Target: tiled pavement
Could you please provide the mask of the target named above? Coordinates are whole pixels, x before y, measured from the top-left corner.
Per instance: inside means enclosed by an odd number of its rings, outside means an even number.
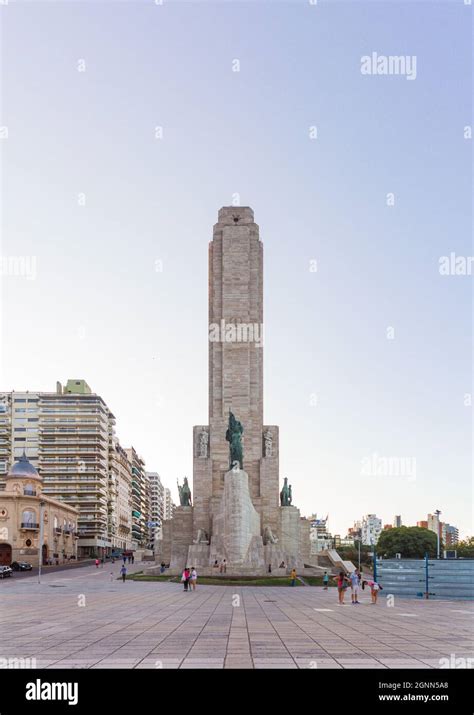
[[[328,591],[312,587],[248,587],[198,586],[195,593],[184,593],[180,584],[114,580],[121,565],[115,563],[113,581],[110,574],[111,566],[97,570],[93,567],[45,575],[40,586],[34,577],[0,582],[0,619],[1,637],[0,658],[35,658],[37,668],[381,668],[440,668],[442,658],[473,658],[474,604],[458,601],[423,601],[396,598],[394,607],[388,607],[383,597],[376,606],[369,605],[370,595],[363,593],[361,606],[338,606],[335,588]],[[131,570],[142,570],[141,564]]]

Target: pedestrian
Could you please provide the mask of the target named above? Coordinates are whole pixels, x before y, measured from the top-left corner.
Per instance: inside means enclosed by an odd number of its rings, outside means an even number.
[[[95,563],[96,568],[98,568],[100,563],[99,559],[97,559],[96,558]]]
[[[325,571],[323,577],[323,590],[328,590],[329,575],[328,575],[327,571]]]
[[[340,571],[338,576],[334,577],[334,580],[337,582],[338,592],[339,605],[344,605],[344,595],[348,585],[349,579],[345,576],[344,572]]]
[[[103,556],[101,559],[101,567],[103,568],[105,560]]]
[[[127,573],[127,569],[125,565],[124,564],[121,568],[120,573],[121,574],[123,583],[125,583]]]
[[[126,556],[123,556],[123,565],[127,564],[126,563]]]
[[[272,571],[271,562],[268,566],[268,573],[271,573]]]
[[[130,565],[131,561],[131,557],[129,554],[128,558],[128,562]]]
[[[375,580],[369,580],[367,581],[363,581],[362,588],[364,589],[365,585],[369,585],[371,592],[371,605],[377,605],[378,592],[383,589],[381,585]]]
[[[183,570],[181,580],[183,583],[183,590],[186,591],[188,590],[189,578],[189,571],[187,567],[186,566]]]
[[[164,562],[161,562],[160,569],[160,574],[163,574],[165,570],[165,566]]]
[[[110,572],[110,580],[113,581],[113,572]]]
[[[222,563],[223,567],[223,573],[226,573],[227,566],[225,558]]]
[[[360,576],[359,569],[357,568],[350,574],[351,590],[351,602],[353,605],[361,603],[358,600],[358,592],[360,580]]]
[[[131,559],[132,557],[132,566],[134,563],[134,556],[133,553]]]
[[[197,590],[196,589],[197,577],[197,572],[194,566],[193,566],[190,573],[190,585],[193,591]]]
[[[294,587],[296,582],[297,575],[296,570],[297,569],[293,568],[290,575],[291,581],[291,586]]]

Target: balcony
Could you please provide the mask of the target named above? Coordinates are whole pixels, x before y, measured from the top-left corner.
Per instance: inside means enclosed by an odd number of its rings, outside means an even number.
[[[35,530],[35,531],[39,530],[39,523],[27,522],[22,522],[20,528],[24,530]]]
[[[34,490],[25,488],[23,491],[23,494],[27,496],[36,496],[37,494],[38,493]]]

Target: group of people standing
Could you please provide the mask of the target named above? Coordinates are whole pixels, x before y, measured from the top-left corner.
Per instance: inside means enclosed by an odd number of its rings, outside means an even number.
[[[187,565],[182,573],[181,580],[183,584],[184,591],[191,591],[191,590],[195,591],[197,582],[197,573],[195,567],[188,568]]]
[[[357,568],[347,576],[342,571],[332,579],[337,582],[338,594],[338,601],[340,605],[344,605],[344,598],[346,590],[350,585],[351,591],[351,601],[352,605],[356,605],[360,604],[358,597],[360,585],[364,591],[366,585],[370,586],[371,594],[371,604],[376,605],[379,590],[382,590],[382,586],[375,580],[362,580],[362,576],[358,568]],[[322,580],[326,591],[329,578],[326,571]]]

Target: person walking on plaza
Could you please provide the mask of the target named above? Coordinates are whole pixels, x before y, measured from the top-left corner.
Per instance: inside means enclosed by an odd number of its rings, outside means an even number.
[[[358,597],[358,592],[360,580],[360,574],[358,568],[350,574],[351,590],[351,600],[352,604],[359,604]]]
[[[123,556],[123,565],[127,564],[126,563],[126,556]]]
[[[123,583],[125,583],[127,573],[127,569],[125,565],[124,564],[121,568],[120,573],[121,574]]]
[[[95,563],[96,568],[100,568],[99,567],[100,562],[98,558],[97,560],[96,558]]]
[[[338,576],[334,577],[334,579],[337,583],[338,591],[338,595],[339,605],[344,605],[344,595],[348,585],[349,579],[345,576],[344,572],[340,571]]]
[[[134,556],[133,553],[131,558],[132,560],[132,566],[134,563]]]
[[[329,575],[328,575],[327,571],[325,571],[323,577],[323,590],[328,590]]]
[[[196,590],[197,576],[197,572],[195,568],[196,567],[192,567],[190,575],[190,586],[194,592]]]
[[[291,581],[291,586],[294,587],[296,582],[297,575],[296,570],[297,569],[293,568],[290,575]]]

